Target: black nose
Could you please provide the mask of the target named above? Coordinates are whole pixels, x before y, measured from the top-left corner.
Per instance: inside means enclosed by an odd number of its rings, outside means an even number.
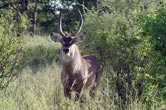
[[[66,53],[70,52],[69,51],[69,49],[67,48],[63,48],[63,52]]]

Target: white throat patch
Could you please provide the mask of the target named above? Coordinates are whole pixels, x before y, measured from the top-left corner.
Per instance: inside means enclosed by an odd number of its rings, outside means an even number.
[[[68,53],[64,53],[62,49],[61,52],[61,58],[62,62],[67,63],[73,60],[74,60],[75,54],[76,54],[75,51],[76,47],[74,43],[69,49],[69,52]]]

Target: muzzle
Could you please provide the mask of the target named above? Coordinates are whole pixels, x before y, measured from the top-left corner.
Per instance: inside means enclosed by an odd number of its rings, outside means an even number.
[[[67,48],[63,48],[63,51],[65,54],[69,52],[69,49]]]

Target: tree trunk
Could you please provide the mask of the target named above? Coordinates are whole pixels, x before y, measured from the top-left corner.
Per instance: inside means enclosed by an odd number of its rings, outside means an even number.
[[[34,35],[36,32],[36,23],[37,19],[38,7],[38,0],[35,0],[34,15],[33,18],[32,31]]]

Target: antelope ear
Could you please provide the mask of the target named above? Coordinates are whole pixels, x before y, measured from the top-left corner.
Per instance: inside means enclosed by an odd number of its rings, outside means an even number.
[[[80,42],[85,40],[86,38],[86,33],[84,32],[80,32],[82,33],[79,33],[77,37],[77,41],[81,41]]]
[[[62,42],[62,37],[58,34],[56,34],[52,32],[50,35],[52,41],[57,42]]]

